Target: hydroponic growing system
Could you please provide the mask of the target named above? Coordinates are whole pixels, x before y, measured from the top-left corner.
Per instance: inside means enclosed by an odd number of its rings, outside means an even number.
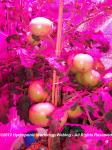
[[[110,0],[0,0],[0,150],[112,150],[112,1]]]

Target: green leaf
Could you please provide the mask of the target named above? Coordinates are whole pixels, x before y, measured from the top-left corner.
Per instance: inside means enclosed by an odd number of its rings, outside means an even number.
[[[112,122],[112,110],[109,111],[109,112],[105,114],[105,120],[108,121]]]
[[[69,134],[71,129],[71,126],[64,126],[64,130],[63,128],[62,134],[65,133],[65,134]]]
[[[94,108],[92,106],[88,105],[87,107],[89,111],[89,112],[94,113]]]
[[[76,127],[71,127],[72,131],[73,129],[75,133],[81,133],[79,134],[84,133],[84,129],[83,129],[79,126],[74,126]]]

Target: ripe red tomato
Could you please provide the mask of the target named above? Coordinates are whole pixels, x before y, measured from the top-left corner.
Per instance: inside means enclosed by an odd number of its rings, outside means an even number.
[[[94,70],[92,70],[83,74],[83,85],[84,85],[87,86],[85,85],[90,86],[96,86],[100,80],[101,78],[100,73]]]
[[[94,70],[90,70],[90,71],[84,73],[80,73],[76,74],[76,80],[80,83],[85,86],[96,86],[100,80],[101,78],[101,77],[100,73]]]
[[[35,82],[32,82],[28,89],[28,95],[31,99],[33,102],[40,102],[46,99],[47,97],[47,92],[46,92],[38,81],[33,81]]]
[[[87,54],[80,53],[80,54],[75,55],[73,59],[73,68],[78,72],[85,72],[90,71],[93,67],[94,60],[93,60],[92,56],[91,56]]]
[[[53,29],[53,22],[46,18],[42,17],[38,17],[33,19],[32,19],[29,26],[30,28],[30,32],[35,35],[38,36],[46,36],[52,33]]]
[[[50,103],[39,103],[34,105],[30,108],[29,113],[29,119],[33,124],[38,125],[42,127],[44,127],[48,126],[49,120],[49,118],[55,109],[55,106]]]

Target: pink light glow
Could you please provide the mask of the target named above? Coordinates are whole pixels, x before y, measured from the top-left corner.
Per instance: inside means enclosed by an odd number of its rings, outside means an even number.
[[[64,128],[68,134],[79,132],[79,129],[83,129],[85,136],[78,138],[73,137],[63,138],[58,137],[51,142],[51,149],[55,149],[54,145],[60,146],[60,149],[66,147],[70,150],[76,150],[80,149],[91,150],[92,147],[95,150],[107,150],[108,146],[112,150],[112,137],[102,135],[106,135],[112,133],[112,77],[105,78],[106,73],[112,73],[112,4],[111,0],[66,0],[62,1],[52,0],[23,0],[1,0],[0,3],[0,150],[21,150],[16,148],[14,149],[15,145],[18,146],[22,141],[24,148],[26,145],[22,138],[19,134],[25,134],[30,131],[40,129],[41,125],[37,126],[30,122],[29,117],[29,109],[38,102],[33,102],[28,94],[29,85],[34,81],[41,81],[47,96],[41,101],[43,102],[54,103],[56,109],[51,116],[46,116],[49,122],[46,128],[41,128],[41,129],[49,133],[57,134],[57,132],[62,133]],[[90,55],[93,60],[93,63],[85,73],[79,66],[77,71],[73,64],[75,55],[80,54],[78,53]],[[48,18],[51,25],[47,22],[38,23],[38,28],[34,28],[31,30],[30,24],[33,19],[39,17],[44,18]],[[96,80],[89,80],[88,73],[89,75],[92,69],[97,70],[99,78],[95,86],[92,82]],[[68,109],[77,116],[78,112],[76,107],[80,105],[81,115],[75,118],[68,117]],[[84,58],[80,58],[77,62],[76,66],[85,62]],[[97,67],[94,66],[96,60],[99,62]],[[89,61],[87,61],[85,65],[89,66]],[[59,139],[63,143],[56,143]],[[89,133],[96,136],[87,136]],[[43,145],[49,147],[44,141]],[[37,147],[40,144],[36,141]],[[44,114],[43,110],[40,114]],[[71,141],[71,145],[67,144]],[[35,21],[36,26],[37,26],[37,22]],[[86,78],[87,84],[84,78]],[[25,147],[24,150],[28,150]]]

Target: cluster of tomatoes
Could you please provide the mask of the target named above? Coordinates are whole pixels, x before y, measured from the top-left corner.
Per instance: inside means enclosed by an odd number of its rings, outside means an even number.
[[[98,60],[96,65],[95,62],[96,64],[96,62],[93,57],[87,54],[79,53],[79,54],[71,56],[68,59],[68,63],[70,66],[70,70],[77,75],[75,76],[77,81],[81,84],[85,86],[96,86],[99,82],[101,80],[101,76],[99,72],[97,70],[102,67],[104,67],[102,63],[99,61],[98,63]],[[97,64],[97,67],[96,66]]]
[[[94,87],[98,85],[98,84],[102,79],[102,74],[101,74],[105,69],[104,65],[103,64],[100,60],[96,59],[94,59],[91,55],[82,53],[78,53],[68,57],[67,63],[70,68],[70,71],[74,73],[75,74],[74,79],[77,80],[78,83],[81,84],[86,87]],[[30,85],[28,89],[28,95],[30,98],[33,104],[30,108],[29,111],[29,119],[33,124],[38,125],[42,127],[45,127],[49,125],[50,118],[56,109],[58,109],[59,108],[55,106],[49,102],[45,102],[48,96],[48,94],[43,86],[42,82],[38,81],[33,81]],[[35,38],[38,37],[39,37],[40,40],[46,37],[52,33],[53,31],[53,22],[43,17],[38,17],[33,19],[32,19],[29,26],[30,31],[27,36],[29,42],[34,45],[38,43],[40,41]],[[63,116],[63,118],[61,118],[61,122],[63,126],[67,120],[67,118],[75,118],[79,116],[83,113],[83,110],[79,107],[81,106],[78,106],[74,109],[68,109]]]

